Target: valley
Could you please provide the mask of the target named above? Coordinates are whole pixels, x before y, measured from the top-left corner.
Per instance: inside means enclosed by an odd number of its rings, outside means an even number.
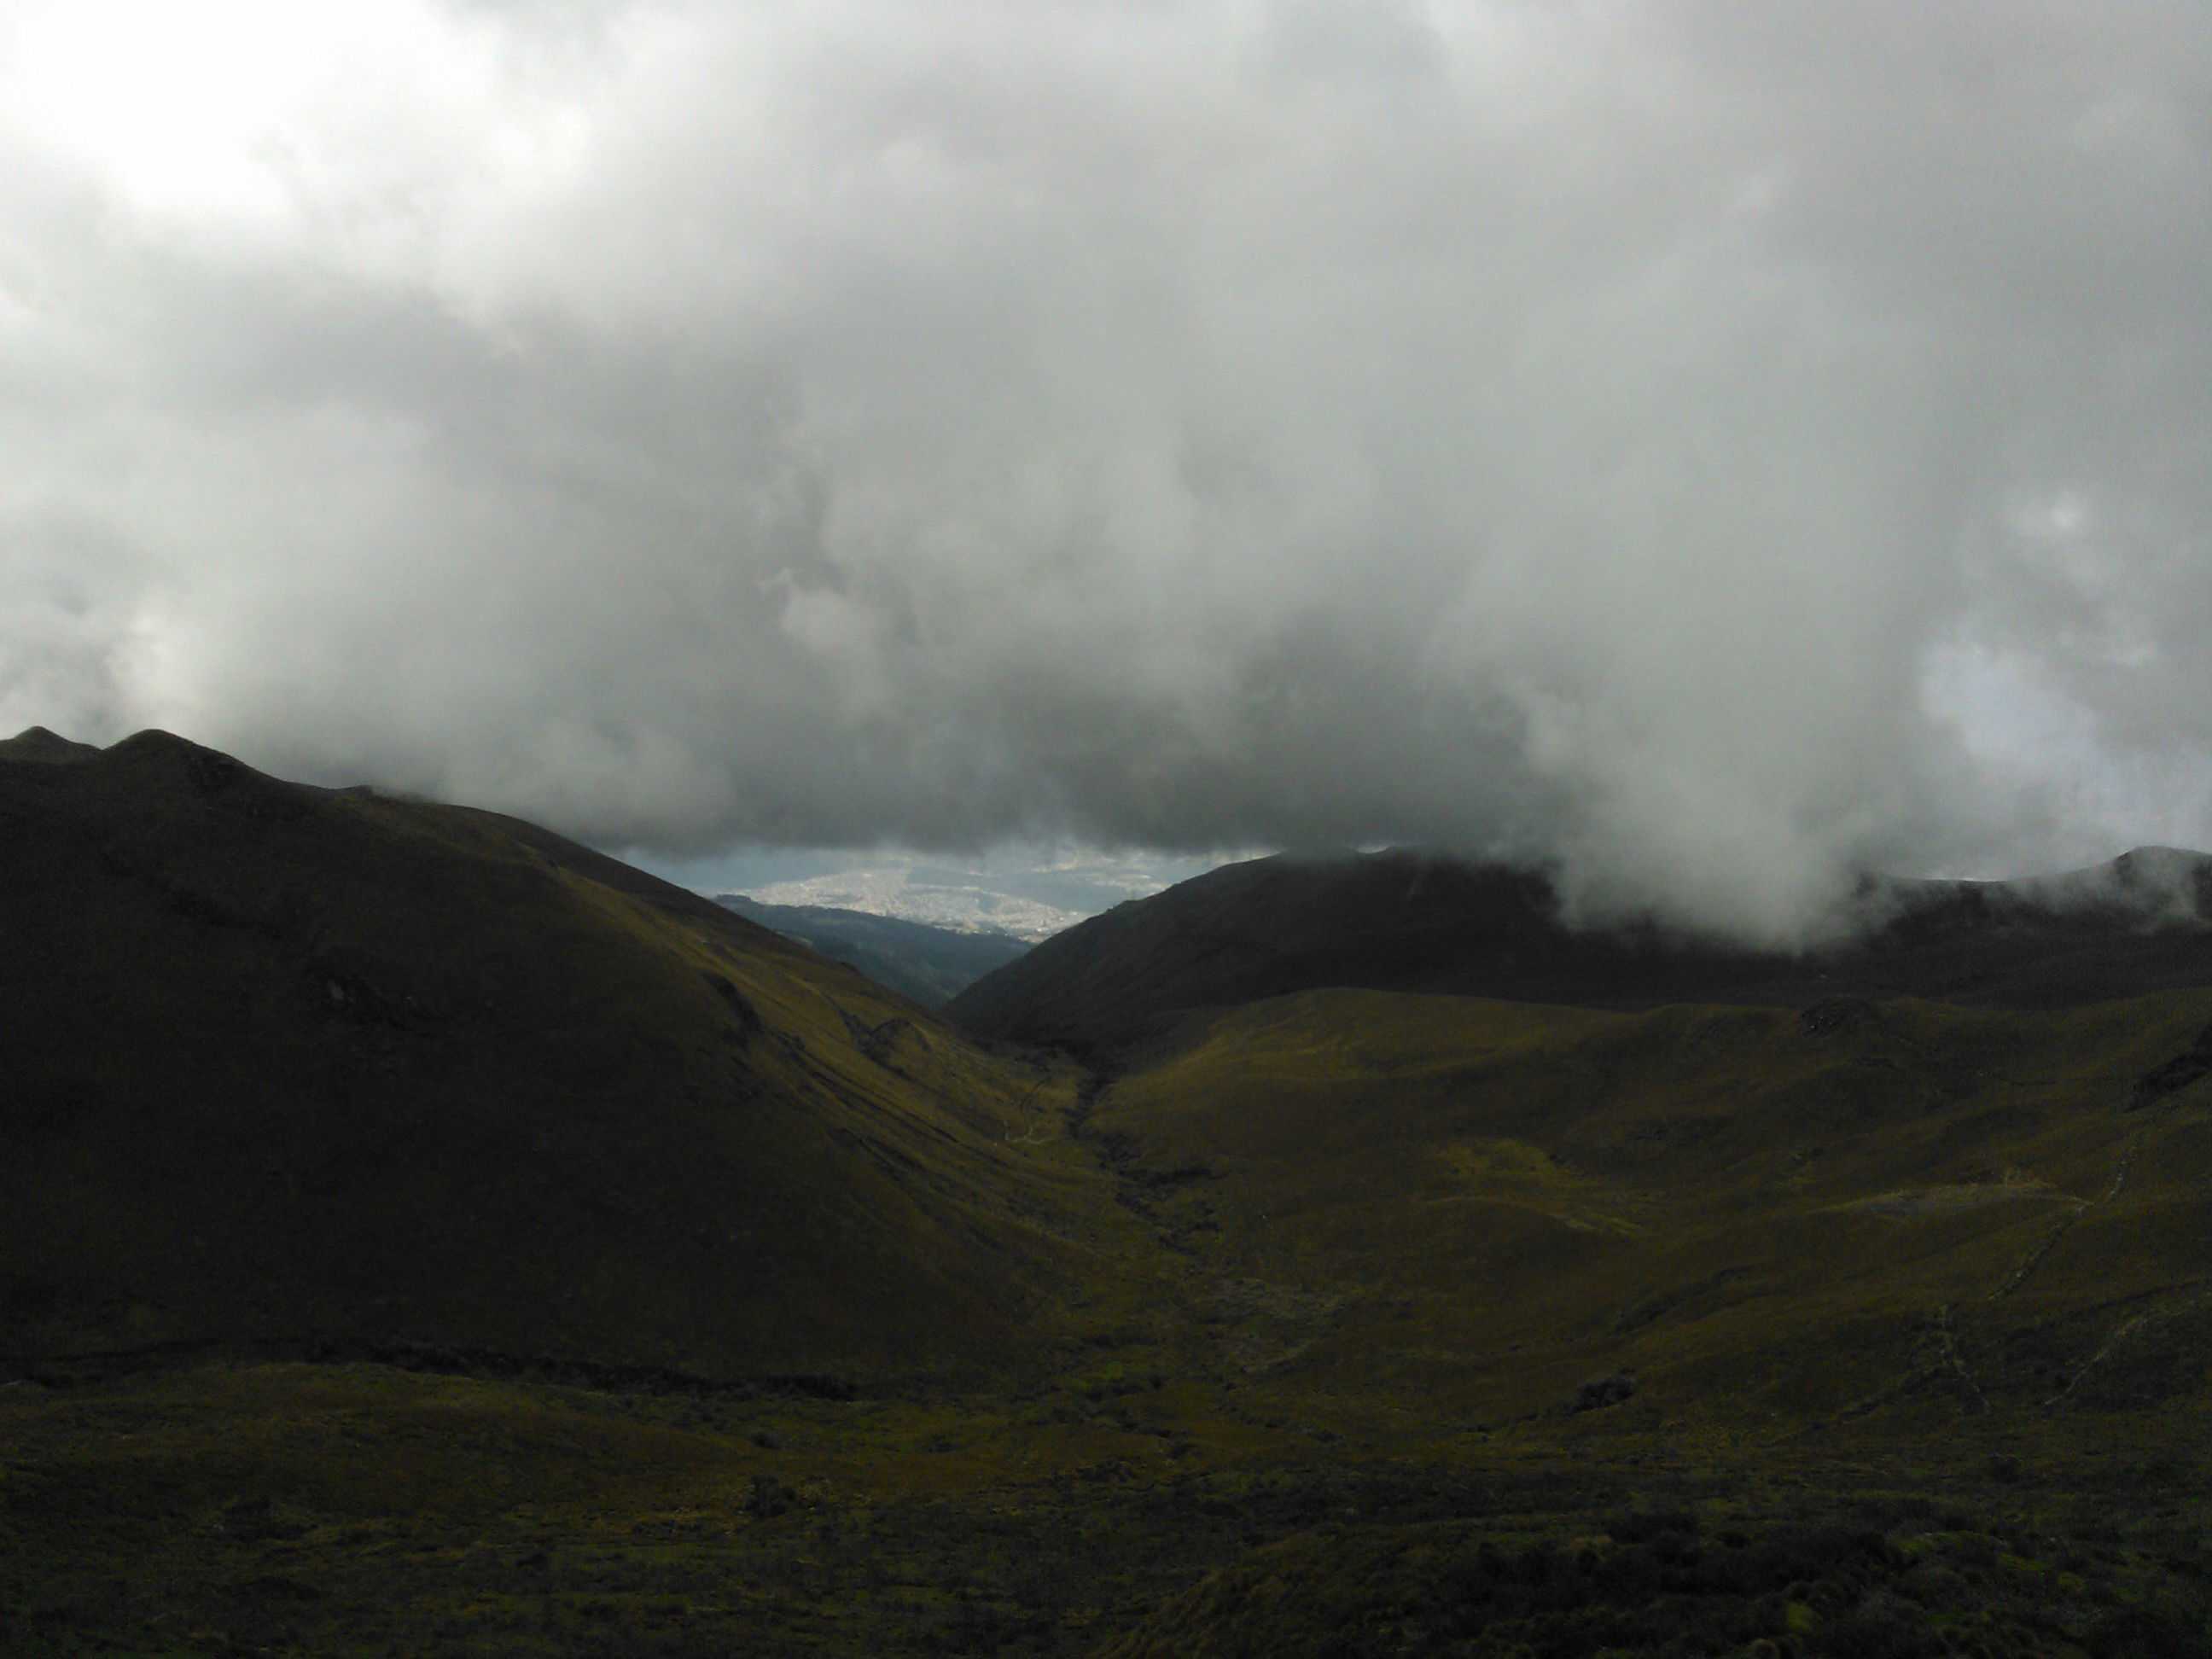
[[[0,1650],[41,1654],[1759,1654],[2202,1655],[2212,1582],[2212,967],[2201,921],[2017,894],[1939,894],[1884,945],[1808,965],[1559,931],[1524,879],[1432,869],[1443,909],[1421,915],[1395,854],[1322,872],[1236,866],[1060,935],[933,1013],[729,911],[527,824],[465,808],[289,784],[154,732],[96,751],[31,736],[0,744]],[[1506,935],[1544,995],[1498,995]],[[1350,925],[1386,889],[1401,933]],[[1505,908],[1486,931],[1452,892]]]
[[[738,893],[717,894],[715,902],[860,971],[878,984],[933,1010],[987,974],[1025,953],[1029,941],[1002,932],[963,931],[835,907],[764,903]]]

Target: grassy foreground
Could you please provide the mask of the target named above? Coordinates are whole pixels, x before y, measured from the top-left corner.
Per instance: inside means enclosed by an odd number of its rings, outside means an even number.
[[[1590,1448],[1535,1431],[1454,1452],[1346,1453],[1325,1407],[1279,1431],[1251,1425],[1237,1386],[1052,1389],[1029,1400],[842,1401],[629,1395],[349,1366],[223,1366],[0,1397],[0,1650],[14,1655],[1492,1654],[2192,1655],[2206,1652],[2211,1514],[2197,1458],[2114,1443],[2108,1422],[1962,1423],[1939,1435],[1845,1431],[1817,1446],[1686,1447],[1655,1435]],[[2201,1423],[2153,1425],[2191,1441]]]

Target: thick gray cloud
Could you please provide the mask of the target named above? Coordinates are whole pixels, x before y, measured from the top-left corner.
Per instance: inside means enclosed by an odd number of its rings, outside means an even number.
[[[1407,838],[1561,859],[1580,895],[1780,936],[1818,916],[1853,868],[2015,868],[2212,834],[2212,15],[2193,4],[1325,0],[470,4],[11,0],[0,34],[0,726],[39,721],[94,739],[159,722],[292,773],[382,782],[505,806],[605,842],[696,852],[725,842],[975,844],[1015,834],[1174,846]]]

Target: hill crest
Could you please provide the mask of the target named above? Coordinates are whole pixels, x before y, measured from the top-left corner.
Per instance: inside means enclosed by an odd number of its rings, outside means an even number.
[[[1332,987],[1464,994],[1596,1008],[1632,1009],[1691,1002],[1794,1006],[1831,996],[1914,997],[2009,1007],[2062,1007],[2212,981],[2212,856],[2147,847],[2089,869],[2009,882],[1870,880],[1859,898],[1870,925],[1844,942],[1795,954],[1729,944],[1643,921],[1577,929],[1562,921],[1558,893],[1543,872],[1410,850],[1275,857],[1226,866],[1088,920],[979,981],[947,1005],[946,1016],[987,1035],[1098,1054],[1157,1033],[1184,1010],[1231,1006],[1292,992]]]

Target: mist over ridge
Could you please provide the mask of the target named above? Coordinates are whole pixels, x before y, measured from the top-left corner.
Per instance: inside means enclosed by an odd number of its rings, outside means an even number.
[[[659,3],[332,5],[283,35],[246,3],[198,8],[189,29],[141,6],[25,4],[0,40],[0,731],[36,723],[96,743],[161,725],[285,775],[377,783],[509,811],[604,845],[702,855],[732,843],[974,848],[1012,837],[1170,848],[1407,842],[1554,868],[1574,914],[1659,915],[1772,944],[1817,933],[1862,872],[2010,874],[2093,864],[2135,844],[2212,845],[2212,19],[2180,4],[1800,8],[1640,3],[866,4],[707,9]]]

